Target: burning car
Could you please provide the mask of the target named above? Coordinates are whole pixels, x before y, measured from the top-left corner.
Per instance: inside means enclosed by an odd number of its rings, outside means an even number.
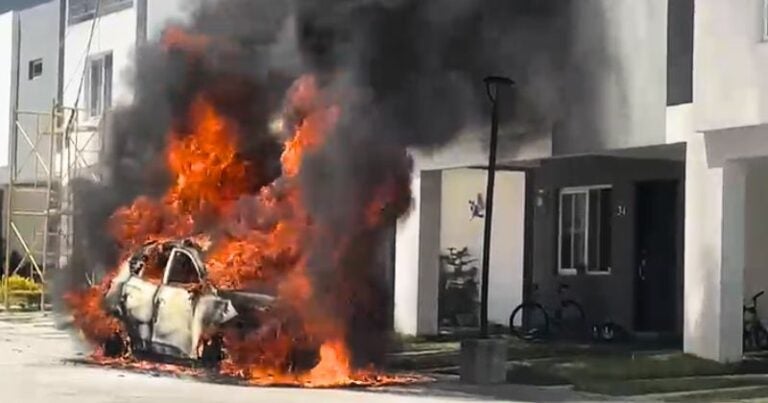
[[[201,258],[202,248],[194,240],[186,239],[178,241],[149,241],[121,264],[104,297],[105,310],[122,322],[125,334],[116,335],[103,345],[105,355],[121,355],[129,349],[133,355],[202,362],[207,365],[217,365],[225,356],[225,334],[231,338],[257,334],[263,339],[277,334],[290,324],[283,314],[272,314],[280,308],[276,297],[262,293],[216,289],[208,280],[206,268]],[[312,351],[297,351],[289,365],[294,366],[305,364],[311,367],[316,363],[316,354]]]

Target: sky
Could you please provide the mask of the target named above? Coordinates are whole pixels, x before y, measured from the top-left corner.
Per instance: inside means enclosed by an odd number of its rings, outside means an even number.
[[[37,5],[45,3],[51,0],[0,0],[0,14],[4,13],[10,10],[19,10],[31,7]]]

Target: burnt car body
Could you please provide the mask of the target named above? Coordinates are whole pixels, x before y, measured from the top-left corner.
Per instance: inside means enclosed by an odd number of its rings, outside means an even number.
[[[206,268],[201,258],[201,249],[192,241],[149,242],[121,264],[105,295],[105,310],[123,323],[127,339],[122,341],[128,345],[133,353],[146,353],[186,360],[208,360],[217,361],[221,358],[222,350],[220,334],[225,327],[258,328],[269,326],[269,312],[274,307],[276,299],[270,295],[248,292],[218,290],[208,282]],[[111,350],[116,353],[118,349],[113,346]]]

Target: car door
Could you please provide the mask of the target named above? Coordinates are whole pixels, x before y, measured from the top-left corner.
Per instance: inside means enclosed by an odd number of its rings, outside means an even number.
[[[136,348],[146,350],[151,340],[152,328],[154,313],[154,301],[158,288],[158,284],[152,282],[144,277],[143,271],[134,275],[127,273],[128,279],[121,285],[122,301],[122,307],[127,330]]]
[[[192,324],[194,316],[194,299],[192,295],[185,287],[200,283],[200,269],[197,262],[189,252],[178,248],[173,250],[165,268],[163,279],[155,298],[155,319],[152,337],[153,350],[158,353],[186,358],[195,358],[195,348],[192,335]]]

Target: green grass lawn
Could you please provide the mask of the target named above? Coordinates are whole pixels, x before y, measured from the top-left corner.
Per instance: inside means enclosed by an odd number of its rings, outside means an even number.
[[[395,356],[390,362],[393,368],[410,370],[415,369],[421,370],[435,368],[458,366],[460,343],[455,338],[439,337],[401,337],[395,336],[389,352]],[[532,343],[524,342],[514,338],[508,338],[508,361],[521,361],[538,359],[589,356],[599,357],[606,356],[629,356],[633,348],[642,350],[652,348],[657,346],[644,346],[621,344],[597,344],[562,342],[550,342]]]
[[[705,377],[701,378],[676,378],[637,380],[625,381],[595,382],[585,383],[581,384],[580,390],[587,390],[591,392],[615,396],[622,396],[667,393],[701,390],[753,386],[768,387],[768,380],[731,378]]]
[[[737,370],[734,366],[726,365],[680,353],[673,353],[665,355],[614,356],[602,357],[585,357],[563,363],[553,363],[550,369],[559,374],[575,381],[584,380],[616,380],[662,378],[730,374]]]
[[[703,392],[674,397],[666,398],[665,401],[676,402],[691,402],[714,401],[739,401],[747,399],[756,399],[768,397],[768,386],[760,386],[752,388],[746,388],[742,390],[724,390]]]
[[[514,339],[509,339],[508,357],[511,362],[507,377],[507,382],[534,385],[573,385],[577,390],[614,396],[622,396],[680,392],[728,388],[748,388],[743,390],[730,391],[735,395],[748,397],[768,396],[768,376],[751,376],[729,377],[729,375],[768,374],[768,356],[752,356],[741,363],[723,364],[695,357],[654,345],[586,344],[553,342],[541,343],[527,343]],[[400,340],[398,352],[400,356],[393,363],[394,369],[421,370],[432,368],[445,368],[441,373],[457,374],[460,343],[455,340],[440,340],[411,338]],[[686,395],[676,397],[677,400],[697,400]],[[731,398],[730,394],[723,392],[724,396],[716,395],[714,399]],[[660,354],[659,349],[672,352]],[[709,391],[715,394],[721,391]]]
[[[706,389],[749,386],[768,386],[768,377],[753,377],[729,378],[722,375],[747,374],[768,374],[768,361],[759,361],[751,360],[735,364],[722,364],[680,353],[662,355],[612,356],[578,356],[531,362],[526,364],[513,365],[508,374],[508,381],[513,382],[539,384],[549,384],[557,381],[574,385],[577,390],[618,396],[657,393],[664,393]]]

